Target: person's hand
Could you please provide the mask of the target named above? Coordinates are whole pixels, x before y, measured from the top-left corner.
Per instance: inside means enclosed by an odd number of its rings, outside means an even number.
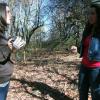
[[[13,39],[11,37],[8,41],[8,46],[12,51],[13,49],[13,42],[12,44]]]

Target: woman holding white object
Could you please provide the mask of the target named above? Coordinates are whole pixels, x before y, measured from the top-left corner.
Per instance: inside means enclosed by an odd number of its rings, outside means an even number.
[[[13,50],[18,49],[22,48],[20,47],[25,45],[25,41],[23,42],[21,42],[21,39],[18,43],[17,45],[16,42],[17,44],[17,40],[14,41],[14,43],[12,38],[8,39],[7,38],[6,36],[5,38],[5,30],[7,30],[7,26],[11,23],[11,13],[9,8],[7,4],[5,3],[0,3],[0,100],[6,100],[7,94],[8,92],[10,79],[13,72],[13,64],[11,60],[10,61],[11,52],[12,54]],[[18,40],[18,37],[17,38]]]

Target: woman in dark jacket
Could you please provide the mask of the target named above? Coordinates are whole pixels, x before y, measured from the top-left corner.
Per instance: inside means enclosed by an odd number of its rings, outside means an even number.
[[[5,3],[0,3],[0,100],[6,100],[7,95],[9,87],[10,79],[13,72],[13,64],[11,60],[10,61],[11,52],[12,54],[14,50],[15,51],[19,49],[23,46],[25,45],[25,41],[19,37],[17,35],[16,39],[12,39],[11,37],[7,37],[7,34],[6,36],[5,31],[7,31],[8,26],[11,22],[11,13],[9,8],[7,4]]]
[[[7,32],[7,28],[11,21],[11,15],[10,10],[6,3],[0,3],[0,100],[6,100],[7,93],[8,91],[10,78],[12,74],[13,70],[13,65],[10,59],[10,55],[11,55],[13,48],[12,41],[11,37],[10,39],[7,39],[5,32],[6,30]]]
[[[80,68],[79,77],[79,100],[88,100],[88,93],[90,88],[91,90],[91,92],[92,100],[100,100],[100,0],[93,0],[91,4],[91,6],[89,12],[89,16],[88,16],[89,18],[84,31],[83,34],[81,45],[81,54],[82,60]]]

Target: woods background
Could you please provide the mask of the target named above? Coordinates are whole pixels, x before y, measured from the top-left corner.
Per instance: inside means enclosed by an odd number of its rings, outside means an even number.
[[[10,87],[8,95],[7,100],[79,100],[78,89],[78,75],[80,66],[80,62],[81,60],[78,53],[73,54],[71,51],[71,47],[73,46],[77,47],[77,48],[79,52],[80,43],[82,36],[83,31],[87,20],[88,9],[90,4],[90,0],[0,0],[0,2],[7,2],[11,10],[12,14],[12,21],[8,31],[7,30],[7,35],[16,36],[20,36],[26,40],[26,46],[20,50],[13,54],[12,59],[15,60],[14,72],[12,78],[11,77]],[[90,94],[89,96],[89,100],[91,100]]]
[[[9,34],[13,36],[21,36],[25,39],[27,44],[25,48],[21,51],[18,51],[16,54],[16,59],[20,61],[23,60],[27,60],[26,57],[27,56],[32,56],[30,55],[34,52],[41,51],[43,52],[48,51],[48,52],[55,51],[70,51],[71,46],[73,45],[79,48],[80,41],[82,36],[83,29],[87,19],[87,9],[89,5],[89,1],[85,0],[7,0],[3,2],[7,2],[9,4],[12,14],[12,23],[8,31],[9,31]]]

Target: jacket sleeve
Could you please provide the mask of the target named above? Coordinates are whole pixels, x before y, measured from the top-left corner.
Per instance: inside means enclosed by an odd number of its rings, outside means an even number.
[[[82,39],[78,48],[78,53],[81,55],[79,56],[81,59],[83,52],[83,50]]]

